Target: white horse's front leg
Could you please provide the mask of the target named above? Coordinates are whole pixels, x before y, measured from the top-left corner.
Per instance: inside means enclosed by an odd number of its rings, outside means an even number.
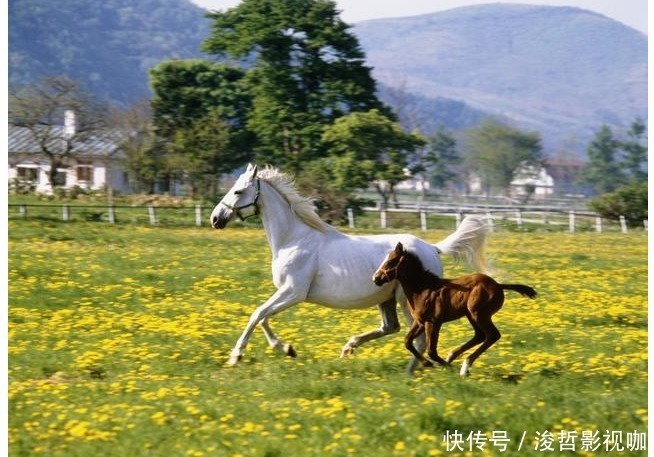
[[[263,318],[260,325],[269,344],[273,349],[283,353],[288,356],[292,357],[296,357],[296,353],[293,347],[289,344],[284,344],[281,340],[277,339],[272,330],[268,322],[268,318]]]
[[[237,341],[230,355],[230,358],[227,363],[228,366],[234,366],[239,362],[250,338],[252,333],[258,324],[262,323],[265,319],[286,309],[296,304],[301,300],[297,298],[297,295],[290,290],[280,289],[274,294],[263,304],[256,309],[252,314],[243,332]],[[270,329],[266,322],[264,325],[264,332]]]

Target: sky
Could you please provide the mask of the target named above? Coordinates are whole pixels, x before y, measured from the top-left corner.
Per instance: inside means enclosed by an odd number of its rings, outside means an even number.
[[[648,34],[648,11],[647,0],[497,0],[493,1],[475,0],[335,0],[341,12],[341,17],[345,22],[352,23],[364,20],[417,15],[430,13],[465,6],[487,3],[515,3],[557,6],[573,6],[593,11],[604,15],[638,30],[645,34]],[[223,10],[237,5],[241,0],[190,0],[198,5],[205,8],[215,10]]]

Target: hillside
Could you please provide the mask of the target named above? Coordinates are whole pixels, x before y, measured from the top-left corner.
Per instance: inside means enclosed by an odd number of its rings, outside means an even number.
[[[85,83],[90,90],[101,97],[121,103],[130,103],[150,96],[147,78],[147,70],[164,59],[200,57],[199,45],[208,36],[210,22],[204,17],[205,11],[186,0],[57,0],[9,0],[9,83],[24,84],[45,75],[65,75]]]
[[[639,32],[601,15],[576,8],[493,4],[453,9],[439,13],[403,18],[366,21],[356,25],[355,30],[378,80],[391,86],[401,81],[408,91],[430,97],[444,97],[459,100],[477,109],[505,116],[516,121],[520,126],[541,132],[550,151],[562,148],[580,150],[602,122],[618,126],[630,123],[636,116],[647,117],[647,37]]]
[[[641,33],[603,16],[578,8],[534,6],[511,4],[489,4],[418,16],[361,22],[353,26],[379,84],[381,98],[397,108],[406,124],[430,133],[439,125],[456,130],[468,127],[489,113],[514,120],[519,127],[540,131],[548,154],[558,154],[563,150],[582,155],[588,141],[603,122],[616,126],[626,126],[637,117],[647,118],[647,37]],[[205,11],[188,0],[59,0],[9,0],[9,83],[26,84],[43,75],[65,75],[83,82],[100,97],[126,105],[151,96],[148,86],[148,69],[165,59],[202,57],[200,45],[210,34],[210,21],[204,17]]]

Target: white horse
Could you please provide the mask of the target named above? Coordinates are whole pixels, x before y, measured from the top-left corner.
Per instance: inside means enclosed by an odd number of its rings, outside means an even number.
[[[400,241],[408,250],[417,254],[426,269],[442,277],[443,271],[439,253],[452,254],[456,258],[463,258],[478,271],[483,270],[485,223],[477,218],[465,218],[455,232],[440,242],[434,245],[408,234],[368,236],[349,236],[340,232],[320,219],[316,212],[313,200],[299,195],[290,177],[269,166],[261,170],[251,164],[212,211],[210,218],[213,228],[222,229],[236,216],[242,220],[256,214],[260,215],[272,254],[272,274],[276,292],[253,312],[246,327],[233,348],[227,365],[234,365],[240,360],[255,327],[260,324],[271,347],[293,357],[295,352],[290,344],[285,344],[275,337],[268,322],[270,317],[300,302],[308,302],[341,309],[363,308],[378,305],[383,320],[380,328],[350,338],[342,350],[341,357],[351,354],[359,345],[400,330],[395,303],[400,303],[408,320],[411,316],[406,307],[406,299],[395,281],[378,288],[370,279],[388,252]],[[415,359],[407,368],[412,372],[416,365]],[[418,350],[424,352],[424,340]]]

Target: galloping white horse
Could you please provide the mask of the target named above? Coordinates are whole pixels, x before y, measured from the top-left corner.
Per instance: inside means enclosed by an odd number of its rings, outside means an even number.
[[[425,268],[442,277],[443,268],[438,254],[443,253],[464,259],[479,271],[483,270],[485,223],[477,218],[465,218],[455,232],[434,246],[411,235],[347,236],[319,219],[312,200],[298,195],[290,177],[270,167],[260,170],[251,163],[211,213],[210,219],[213,228],[222,229],[237,215],[241,220],[256,214],[260,215],[272,253],[272,274],[276,292],[253,312],[247,325],[232,351],[228,364],[233,366],[240,360],[255,326],[260,325],[271,347],[293,357],[295,352],[290,344],[285,344],[275,337],[268,322],[268,318],[300,302],[308,302],[341,309],[363,308],[378,305],[383,320],[380,328],[350,338],[342,350],[341,357],[351,354],[360,344],[400,330],[395,303],[400,303],[408,320],[410,316],[406,308],[406,299],[395,281],[380,287],[375,286],[370,279],[385,256],[400,241],[408,250],[418,255]],[[412,372],[416,365],[415,359],[407,368]],[[424,339],[419,350],[424,352]]]

